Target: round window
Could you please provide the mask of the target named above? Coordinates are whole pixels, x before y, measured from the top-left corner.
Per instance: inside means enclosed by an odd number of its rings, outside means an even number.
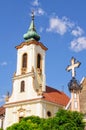
[[[47,116],[50,117],[51,117],[51,112],[49,111],[47,111]]]

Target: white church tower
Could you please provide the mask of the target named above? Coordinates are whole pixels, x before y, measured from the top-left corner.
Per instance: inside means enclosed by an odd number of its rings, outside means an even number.
[[[46,92],[46,86],[45,67],[45,52],[47,49],[40,41],[39,43],[40,37],[37,33],[36,30],[34,23],[34,15],[32,12],[32,20],[29,28],[28,31],[24,36],[25,41],[20,44],[21,45],[16,46],[17,52],[17,68],[15,74],[14,72],[13,81],[13,86],[12,95],[6,97],[6,102],[4,106],[6,111],[4,126],[4,129],[9,126],[16,122],[20,122],[18,121],[23,117],[27,116],[34,115],[42,117],[42,107],[39,101],[42,96],[42,94],[45,90]]]

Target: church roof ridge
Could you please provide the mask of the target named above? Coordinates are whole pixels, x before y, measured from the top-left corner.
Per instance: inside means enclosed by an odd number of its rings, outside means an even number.
[[[59,93],[63,93],[63,92],[53,87],[46,85],[46,89],[47,87],[48,91],[53,91],[51,90],[55,91],[58,91]]]

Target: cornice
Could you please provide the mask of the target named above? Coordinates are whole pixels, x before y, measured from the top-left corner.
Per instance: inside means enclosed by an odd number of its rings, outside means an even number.
[[[34,44],[40,46],[43,50],[47,51],[45,50],[48,50],[48,48],[42,44],[42,43],[35,40],[31,40],[31,41],[22,42],[20,45],[16,46],[16,49],[20,49],[21,48],[25,45],[29,45]]]
[[[43,103],[47,104],[45,103],[56,106],[57,107],[61,107],[62,109],[63,105],[57,104],[53,102],[45,100],[41,95],[41,97],[33,99],[25,100],[14,102],[6,103],[4,106],[5,108],[8,107],[18,106],[23,105],[31,104],[39,102]]]
[[[26,73],[21,75],[17,75],[15,74],[13,78],[13,80],[20,79],[25,77],[32,76],[33,78],[34,74],[33,72],[28,72],[30,73]]]
[[[10,102],[5,104],[4,106],[5,108],[8,107],[17,106],[30,104],[40,102],[42,99],[42,97],[38,98],[32,99],[27,100],[25,100],[14,102]]]

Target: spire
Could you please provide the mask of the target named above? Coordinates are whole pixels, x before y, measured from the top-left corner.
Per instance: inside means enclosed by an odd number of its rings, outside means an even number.
[[[32,12],[32,20],[29,28],[26,34],[23,35],[23,36],[26,41],[30,40],[34,40],[39,41],[40,40],[40,36],[37,34],[36,29],[34,23],[34,12]]]

